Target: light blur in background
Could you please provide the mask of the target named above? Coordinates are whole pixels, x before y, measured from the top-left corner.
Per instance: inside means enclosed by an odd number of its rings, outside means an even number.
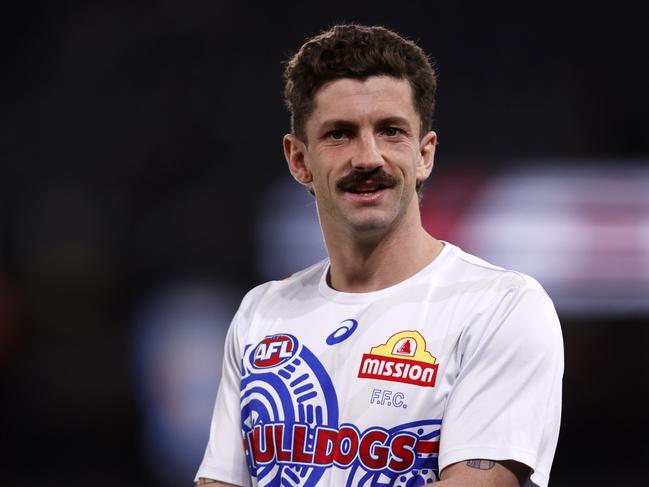
[[[625,2],[387,2],[202,2],[24,2],[3,14],[3,85],[0,112],[0,358],[2,485],[190,486],[202,456],[219,377],[224,334],[244,292],[263,281],[285,277],[325,256],[313,200],[287,173],[281,150],[281,136],[289,130],[282,99],[282,63],[307,37],[342,20],[385,25],[418,42],[433,57],[440,77],[435,126],[441,142],[421,210],[429,232],[493,263],[525,272],[538,279],[553,297],[563,324],[566,353],[563,426],[550,484],[556,487],[642,485],[647,454],[649,311],[649,77],[644,17]]]

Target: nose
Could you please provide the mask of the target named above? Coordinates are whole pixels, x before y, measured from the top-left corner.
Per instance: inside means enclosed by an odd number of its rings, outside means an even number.
[[[374,169],[383,165],[384,161],[377,145],[376,140],[373,134],[368,133],[362,134],[357,138],[357,149],[351,161],[352,166],[356,169],[367,171]]]

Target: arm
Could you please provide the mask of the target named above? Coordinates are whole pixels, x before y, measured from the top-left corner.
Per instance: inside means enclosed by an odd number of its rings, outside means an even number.
[[[499,466],[508,466],[505,462],[514,460],[529,467],[534,485],[546,487],[558,436],[561,402],[561,380],[563,369],[563,349],[559,322],[550,300],[538,284],[528,282],[522,287],[512,287],[486,307],[464,331],[458,348],[462,354],[462,364],[447,403],[440,440],[439,468],[442,473],[442,482],[449,481],[458,475],[484,478],[488,483],[476,485],[519,485],[502,483],[496,479],[494,484],[487,479],[501,471]],[[465,464],[472,459],[484,459],[500,462],[486,473]],[[456,481],[448,486],[461,485],[462,481]]]
[[[242,441],[240,421],[241,416],[240,407],[240,393],[239,388],[241,377],[241,349],[239,341],[239,329],[244,303],[233,319],[224,344],[222,375],[218,390],[210,426],[209,438],[203,459],[194,480],[197,486],[221,487],[250,485],[246,481],[249,476]]]
[[[203,485],[211,487],[238,487],[233,484],[222,482],[215,480],[201,477],[196,484],[196,486],[201,486]]]
[[[456,463],[444,469],[441,474],[441,481],[436,484],[442,487],[521,487],[529,477],[531,472],[530,468],[523,464],[512,460],[496,461],[481,459],[475,459]]]

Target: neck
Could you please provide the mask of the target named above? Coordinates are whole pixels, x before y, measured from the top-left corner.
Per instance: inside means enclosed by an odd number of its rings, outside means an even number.
[[[401,227],[380,235],[348,236],[344,238],[330,238],[324,233],[331,264],[329,278],[330,287],[339,291],[356,293],[376,291],[399,283],[417,273],[436,258],[443,248],[443,244],[428,234],[418,220],[414,222],[403,221]]]

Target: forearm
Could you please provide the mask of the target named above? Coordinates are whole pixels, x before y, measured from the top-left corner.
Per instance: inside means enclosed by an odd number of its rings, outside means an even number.
[[[475,459],[456,463],[444,469],[441,473],[441,480],[435,484],[440,487],[521,487],[529,477],[530,473],[530,468],[518,462],[509,460],[499,461],[495,461],[483,459]]]
[[[215,480],[206,478],[199,478],[198,482],[196,484],[197,487],[199,486],[214,487],[238,487],[236,485]]]

